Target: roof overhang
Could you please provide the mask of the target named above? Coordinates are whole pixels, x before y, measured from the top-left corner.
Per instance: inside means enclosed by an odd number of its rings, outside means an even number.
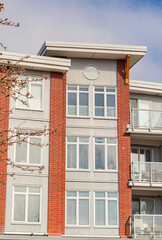
[[[127,55],[130,55],[130,68],[134,65],[146,54],[147,48],[148,47],[142,46],[136,46],[118,45],[96,44],[79,43],[65,42],[57,42],[45,41],[38,53],[38,55],[48,56],[53,57],[60,57],[75,58],[79,58],[100,59],[126,59]]]
[[[162,96],[162,83],[140,81],[134,80],[130,80],[130,93],[147,94],[151,95]]]
[[[9,52],[0,52],[0,64],[16,64],[17,66],[21,66],[25,68],[26,69],[31,69],[44,71],[57,72],[66,73],[69,69],[71,65],[71,60],[67,59],[59,58],[54,58],[42,56],[35,55],[21,54]]]

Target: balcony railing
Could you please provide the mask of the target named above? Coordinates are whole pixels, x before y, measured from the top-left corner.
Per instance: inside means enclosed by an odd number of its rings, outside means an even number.
[[[149,110],[139,109],[133,108],[131,112],[131,126],[132,130],[139,129],[146,129],[151,131],[152,130],[162,130],[162,110]]]
[[[132,181],[137,182],[151,182],[149,183],[156,182],[161,182],[162,184],[162,162],[132,162],[131,165],[131,177]]]
[[[130,215],[129,222],[130,229],[129,232],[131,237],[132,235],[135,239],[138,236],[145,235],[149,235],[153,237],[154,239],[157,237],[162,237],[162,215],[148,215],[136,214],[131,216]]]

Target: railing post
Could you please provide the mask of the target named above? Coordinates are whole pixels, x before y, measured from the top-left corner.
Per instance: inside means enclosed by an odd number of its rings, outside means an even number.
[[[153,216],[153,239],[155,239],[155,220],[154,217],[156,216]]]
[[[135,225],[135,213],[133,217],[134,217],[134,239],[136,239],[136,238]]]
[[[151,133],[151,126],[152,128],[151,119],[152,121],[151,114],[151,110],[147,110],[149,111],[149,130]]]
[[[152,186],[152,166],[153,162],[150,162],[150,169],[151,177],[150,182]]]

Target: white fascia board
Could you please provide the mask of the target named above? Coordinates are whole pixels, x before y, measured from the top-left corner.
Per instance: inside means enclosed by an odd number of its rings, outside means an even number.
[[[8,61],[10,61],[10,64],[16,64],[19,66],[21,66],[27,69],[31,69],[38,70],[47,71],[60,72],[64,73],[68,71],[71,65],[71,61],[70,59],[58,58],[53,58],[44,56],[32,55],[27,54],[23,54],[8,52],[0,52],[0,64],[8,64]]]
[[[140,81],[134,80],[130,80],[130,93],[132,93],[147,94],[161,96],[162,94],[162,83]]]
[[[130,68],[134,65],[146,54],[147,48],[148,47],[143,46],[139,46],[119,45],[95,44],[80,43],[64,42],[53,42],[45,41],[38,53],[38,55],[59,56],[65,56],[69,58],[73,57],[80,58],[104,59],[125,59],[127,55],[131,55],[130,62]]]

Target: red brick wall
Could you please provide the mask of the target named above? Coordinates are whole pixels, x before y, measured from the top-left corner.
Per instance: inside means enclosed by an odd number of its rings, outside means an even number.
[[[0,234],[2,234],[4,233],[5,223],[5,215],[6,197],[6,185],[7,171],[7,167],[6,163],[1,162],[6,159],[7,159],[7,145],[5,145],[3,146],[5,147],[1,146],[1,150],[4,150],[4,153],[0,154],[0,159],[2,159],[2,161],[0,161]],[[9,116],[7,112],[4,112],[4,114],[0,115],[0,132],[4,130],[8,130],[9,124]],[[9,109],[9,98],[6,98],[1,92],[0,95],[0,109],[2,108],[3,109],[8,111]],[[0,140],[1,142],[2,138],[0,135]],[[1,114],[2,112],[2,110],[0,110]],[[7,134],[7,131],[6,134],[4,136]]]
[[[124,75],[125,61],[123,60],[118,60],[117,63],[117,76],[118,98],[118,146],[119,168],[119,215],[120,231],[120,235],[121,237],[126,235],[127,231],[128,223],[128,219],[129,217],[132,213],[132,192],[130,188],[128,186],[128,179],[130,179],[130,173],[131,153],[130,146],[131,144],[130,139],[130,135],[126,133],[127,124],[131,123],[130,122],[130,104],[129,85],[125,85],[124,82]]]
[[[51,98],[50,107],[50,128],[57,128],[59,130],[50,135],[49,159],[49,193],[48,198],[49,196],[48,205],[48,231],[49,235],[59,235],[64,234],[65,230],[65,166],[66,132],[66,78],[64,74],[58,73],[51,73],[51,93],[50,100]]]

